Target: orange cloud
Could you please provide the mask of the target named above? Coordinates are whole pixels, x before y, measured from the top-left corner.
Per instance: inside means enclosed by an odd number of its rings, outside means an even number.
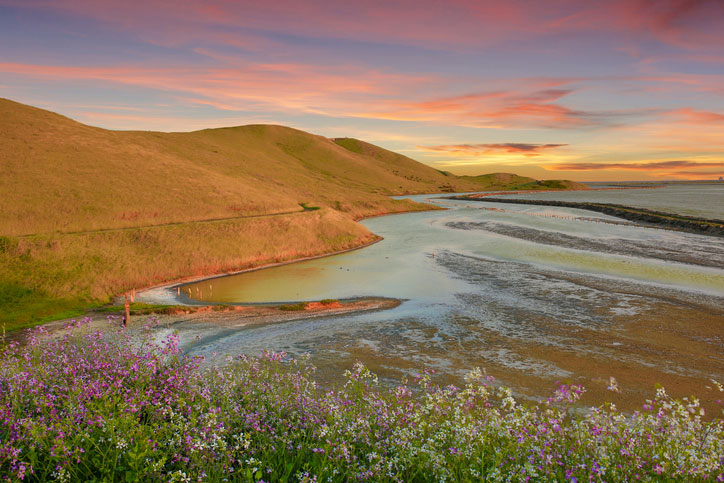
[[[481,156],[493,153],[501,153],[521,154],[528,157],[540,156],[542,150],[548,150],[568,146],[568,144],[542,144],[520,143],[513,143],[491,144],[485,143],[483,144],[466,144],[448,145],[426,146],[417,146],[421,149],[429,151],[448,153],[467,156]]]
[[[651,162],[637,163],[572,163],[552,165],[547,167],[551,169],[565,171],[609,170],[614,169],[638,171],[651,171],[674,170],[678,168],[706,168],[719,167],[724,168],[724,162],[700,162],[684,160],[678,160],[674,161]]]
[[[715,180],[720,177],[724,176],[724,170],[713,172],[703,171],[705,172],[689,171],[676,171],[674,174],[678,176],[707,180]]]
[[[691,108],[682,108],[670,112],[669,114],[689,123],[710,125],[715,124],[724,124],[724,115],[716,112],[700,110],[696,110]]]
[[[422,101],[393,101],[385,103],[388,109],[373,112],[375,117],[386,119],[443,123],[475,127],[498,128],[514,126],[524,127],[566,128],[593,125],[599,122],[594,116],[560,105],[555,102],[575,91],[571,89],[537,89],[535,83],[529,83],[520,87],[520,91],[510,90],[499,90],[482,93],[474,93],[451,97],[434,98]]]
[[[277,111],[318,114],[331,116],[432,122],[443,124],[491,128],[514,127],[572,128],[610,124],[611,119],[627,113],[594,113],[575,110],[559,104],[561,99],[574,92],[569,79],[525,79],[514,81],[498,80],[499,84],[508,84],[508,88],[487,92],[409,101],[397,100],[408,98],[416,92],[445,89],[454,80],[434,75],[396,74],[349,65],[331,66],[305,64],[248,62],[241,58],[214,54],[206,49],[197,49],[205,55],[211,55],[224,65],[212,66],[161,66],[129,65],[89,67],[11,63],[0,63],[0,72],[40,79],[97,81],[138,86],[174,93],[188,102],[207,105],[230,111]]]

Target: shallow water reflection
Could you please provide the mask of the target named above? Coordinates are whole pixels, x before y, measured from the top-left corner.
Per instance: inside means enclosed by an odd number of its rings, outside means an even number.
[[[387,311],[231,329],[200,324],[179,328],[203,335],[186,344],[191,354],[257,353],[265,349],[284,350],[292,354],[310,352],[323,380],[334,380],[357,359],[364,362],[390,381],[425,367],[436,369],[440,382],[460,382],[463,374],[478,365],[522,395],[537,396],[548,394],[557,380],[580,382],[589,387],[588,401],[594,403],[607,399],[629,407],[652,393],[654,383],[662,383],[674,394],[695,393],[704,397],[709,378],[724,379],[724,241],[719,238],[574,219],[578,216],[606,219],[611,217],[570,209],[516,205],[472,204],[446,201],[457,206],[449,211],[388,216],[364,221],[368,229],[386,238],[376,245],[347,254],[207,281],[185,287],[188,294],[206,302],[269,302],[365,296],[385,296],[406,299],[400,307]],[[610,376],[617,378],[625,394],[613,396],[605,390]]]

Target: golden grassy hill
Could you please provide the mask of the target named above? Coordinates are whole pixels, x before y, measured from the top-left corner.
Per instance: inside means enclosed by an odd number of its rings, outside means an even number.
[[[129,289],[200,274],[219,273],[355,247],[377,239],[354,219],[379,214],[428,208],[408,200],[391,200],[388,195],[490,189],[519,189],[518,184],[537,185],[535,180],[500,174],[478,177],[458,177],[429,167],[406,157],[351,138],[330,139],[282,126],[256,125],[178,133],[106,130],[85,125],[54,113],[0,98],[0,200],[0,322],[14,327],[37,323],[68,309],[73,314],[83,307],[108,301],[110,297]]]
[[[300,203],[330,207],[357,217],[369,215],[371,211],[400,210],[407,202],[389,202],[388,195],[439,191],[451,185],[458,189],[479,189],[480,184],[473,179],[456,179],[408,158],[356,140],[332,140],[283,126],[255,125],[180,133],[113,131],[87,126],[57,114],[5,100],[0,100],[0,156],[4,173],[0,181],[0,193],[12,193],[12,199],[0,213],[0,233],[8,235],[101,229],[300,210]],[[364,150],[351,149],[350,144],[365,146]]]

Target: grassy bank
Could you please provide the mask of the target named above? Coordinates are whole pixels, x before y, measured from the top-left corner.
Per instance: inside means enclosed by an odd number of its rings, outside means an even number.
[[[108,302],[116,293],[190,276],[227,272],[347,249],[373,241],[377,237],[360,225],[329,208],[276,217],[246,219],[213,223],[194,223],[165,227],[71,235],[47,235],[24,238],[10,238],[4,251],[0,253],[0,299],[3,309],[0,313],[0,322],[9,330],[25,327],[56,318],[63,318],[80,313],[86,308]]]
[[[435,481],[715,481],[724,479],[724,423],[721,417],[705,418],[696,399],[672,400],[662,388],[633,415],[621,414],[612,404],[593,409],[580,407],[577,402],[584,388],[561,384],[548,399],[533,405],[523,405],[478,370],[469,373],[465,387],[436,387],[427,372],[414,376],[412,385],[380,386],[373,374],[359,364],[345,372],[345,384],[333,390],[321,390],[314,381],[314,370],[302,361],[287,360],[283,354],[268,353],[258,358],[238,358],[222,368],[200,368],[200,361],[180,355],[174,335],[159,346],[138,341],[110,330],[47,340],[32,336],[29,345],[8,347],[0,357],[0,470],[12,481],[241,481],[245,482],[380,481],[418,482]],[[82,321],[74,330],[84,331]],[[712,391],[724,391],[714,383]]]

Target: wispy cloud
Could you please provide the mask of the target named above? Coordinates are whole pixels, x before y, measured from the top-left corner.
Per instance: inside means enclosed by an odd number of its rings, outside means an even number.
[[[427,151],[444,153],[467,156],[483,156],[491,154],[505,153],[518,154],[528,157],[540,156],[542,151],[568,146],[568,144],[543,144],[521,143],[483,143],[479,144],[462,144],[446,145],[424,146],[418,146],[418,148]]]
[[[687,107],[671,111],[667,114],[678,120],[690,123],[697,124],[711,125],[716,124],[724,124],[724,114],[712,111],[698,110]]]
[[[645,162],[639,163],[569,163],[552,165],[547,168],[551,169],[565,171],[617,170],[648,171],[676,170],[680,168],[708,168],[719,167],[724,168],[724,161],[718,162],[701,162],[685,160],[675,160],[673,161]]]
[[[506,41],[545,39],[552,35],[569,35],[602,31],[619,33],[622,40],[654,40],[664,44],[715,51],[724,38],[721,27],[724,16],[724,3],[714,0],[612,0],[605,2],[582,2],[575,0],[548,2],[477,0],[455,0],[420,3],[414,0],[397,0],[393,2],[339,2],[332,4],[327,0],[277,0],[273,2],[208,0],[187,0],[180,9],[174,1],[145,2],[77,0],[0,0],[0,4],[28,9],[45,9],[88,18],[167,44],[187,43],[224,34],[225,41],[254,46],[262,36],[257,32],[285,32],[291,35],[419,45],[450,48],[494,46]]]
[[[0,63],[0,72],[48,80],[71,80],[90,81],[129,85],[172,92],[185,97],[191,103],[211,105],[219,109],[237,111],[264,110],[346,116],[351,111],[358,111],[369,105],[370,98],[393,95],[413,86],[429,82],[429,77],[389,73],[350,66],[329,67],[300,64],[247,62],[236,66],[215,66],[209,67],[181,66],[118,65],[89,67],[85,66],[47,65],[11,63]]]
[[[456,96],[432,98],[419,101],[392,101],[385,103],[387,109],[374,112],[376,116],[385,119],[446,123],[483,128],[501,128],[513,126],[524,127],[565,128],[586,126],[595,123],[585,113],[565,106],[556,102],[575,91],[571,88],[537,89],[535,85],[523,85],[517,90],[497,90],[479,93],[470,93]]]

